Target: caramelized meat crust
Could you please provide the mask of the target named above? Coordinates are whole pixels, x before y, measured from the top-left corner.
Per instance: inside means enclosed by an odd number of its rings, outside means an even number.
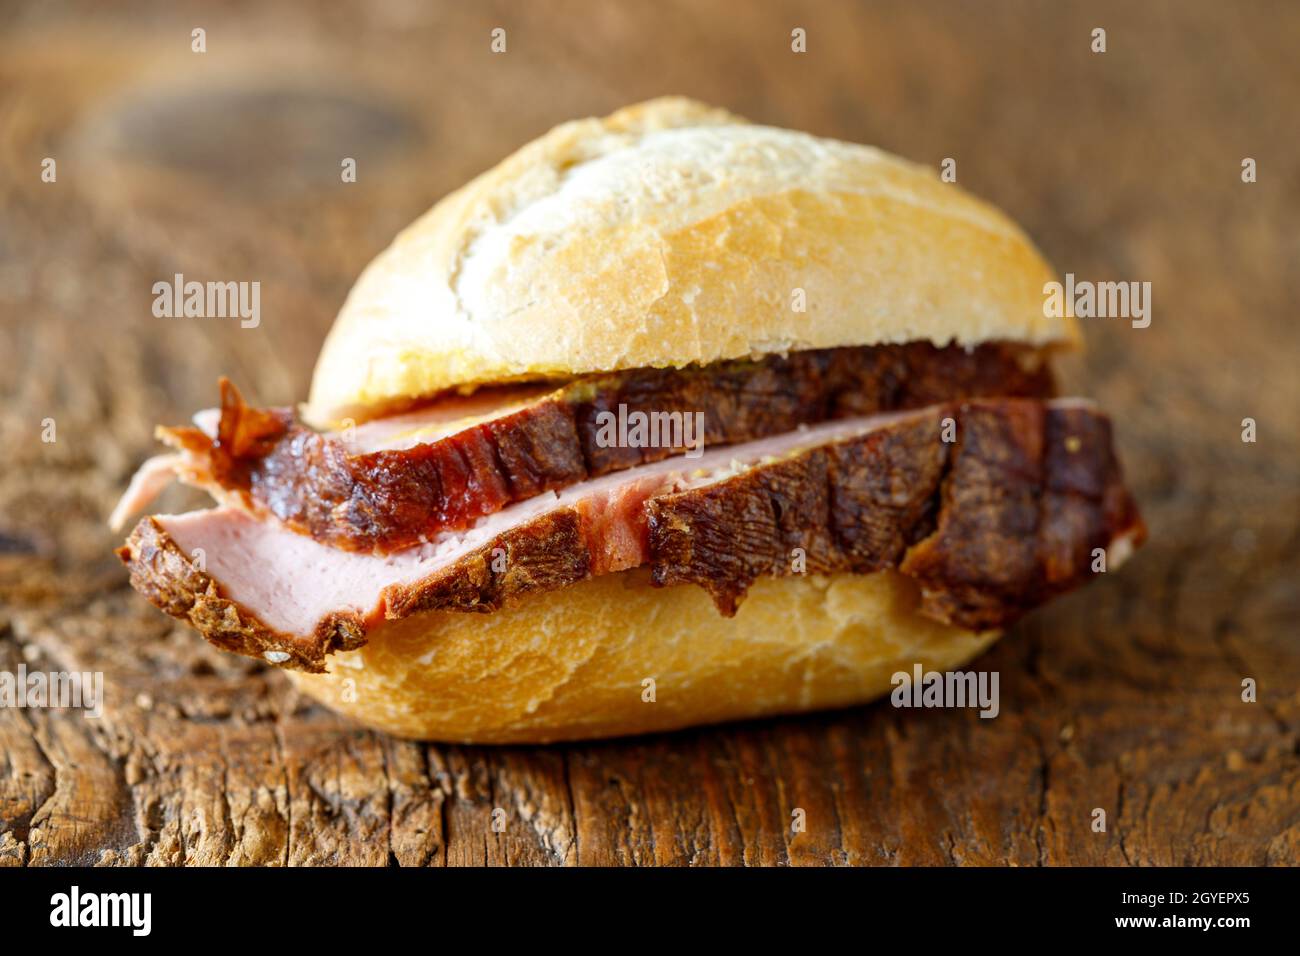
[[[703,443],[707,446],[735,444],[792,431],[800,425],[975,397],[1049,398],[1054,390],[1050,372],[1018,345],[988,344],[970,350],[913,343],[905,345],[827,349],[684,369],[639,369],[582,378],[527,403],[423,444],[356,454],[341,434],[316,432],[299,423],[289,409],[262,410],[248,406],[230,383],[223,381],[221,415],[215,440],[197,428],[163,429],[165,440],[184,451],[223,495],[329,545],[349,550],[387,553],[411,547],[441,532],[465,528],[478,519],[531,496],[684,452],[684,446],[621,447],[602,441],[603,413],[703,414]]]
[[[1135,505],[1124,487],[1107,419],[1089,407],[1050,406],[1034,401],[982,400],[941,409],[854,440],[821,447],[783,462],[757,468],[721,484],[652,499],[647,507],[654,580],[659,585],[694,583],[708,589],[720,611],[730,615],[756,577],[788,575],[797,562],[810,573],[869,572],[895,567],[921,585],[923,615],[972,629],[1001,628],[1060,593],[1083,584],[1105,565],[1097,560],[1118,539],[1135,548],[1146,535]],[[945,418],[952,422],[953,442],[941,441]]]

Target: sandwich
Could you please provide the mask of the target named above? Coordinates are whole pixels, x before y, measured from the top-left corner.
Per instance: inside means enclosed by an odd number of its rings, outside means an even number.
[[[927,170],[875,149],[754,124],[690,100],[668,97],[557,127],[443,200],[397,237],[356,282],[323,346],[305,404],[264,408],[222,379],[218,406],[157,434],[170,451],[143,464],[113,517],[122,526],[174,478],[211,493],[213,508],[140,518],[119,553],[138,592],[221,648],[283,669],[306,694],[367,725],[409,738],[494,743],[596,738],[863,703],[890,691],[895,673],[962,668],[1028,611],[1121,565],[1146,534],[1119,470],[1109,418],[1090,401],[1057,395],[1051,360],[1081,344],[1075,320],[1046,314],[1043,288],[1054,276],[1028,238],[1001,213]]]

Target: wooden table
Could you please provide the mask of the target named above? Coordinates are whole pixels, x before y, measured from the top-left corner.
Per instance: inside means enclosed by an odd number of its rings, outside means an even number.
[[[1300,853],[1299,446],[1300,158],[1296,4],[798,3],[420,3],[389,0],[301,15],[284,2],[201,9],[163,2],[117,13],[96,4],[21,4],[0,9],[0,388],[0,669],[103,671],[107,704],[101,720],[50,710],[0,710],[0,861],[12,864],[1170,864],[1295,863]],[[153,451],[151,429],[213,402],[220,372],[265,404],[304,398],[317,346],[357,272],[400,228],[448,190],[554,123],[666,92],[686,92],[765,122],[875,144],[934,165],[956,157],[959,181],[1022,221],[1062,274],[1153,283],[1153,324],[1140,330],[1118,320],[1086,322],[1090,353],[1065,369],[1068,385],[1096,396],[1114,414],[1126,468],[1151,527],[1151,542],[1125,570],[1028,618],[980,663],[1001,673],[1001,716],[893,710],[888,705],[612,742],[540,748],[428,747],[365,731],[297,698],[279,673],[215,651],[131,592],[103,520],[136,464]],[[263,323],[153,317],[151,286],[173,277],[260,280]],[[177,489],[161,502],[168,511],[201,503]],[[790,52],[792,28],[807,30],[807,54]],[[506,28],[507,53],[489,52],[494,26]],[[341,183],[342,158],[357,160],[358,182]],[[1257,160],[1258,182],[1242,183],[1242,158]],[[792,808],[806,810],[807,832],[791,834]],[[1090,52],[1096,26],[1107,29],[1107,53]],[[1257,681],[1258,703],[1241,701],[1245,677]],[[1256,419],[1258,442],[1240,440],[1245,417]],[[41,181],[43,158],[56,159],[57,182]],[[193,28],[206,30],[206,53],[191,52]],[[506,809],[506,831],[490,831],[493,808]],[[1106,832],[1093,831],[1094,808],[1106,810]]]

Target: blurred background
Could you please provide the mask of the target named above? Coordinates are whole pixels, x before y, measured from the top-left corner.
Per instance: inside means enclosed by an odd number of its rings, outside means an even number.
[[[1284,2],[779,2],[775,0],[286,3],[5,2],[0,3],[0,429],[0,651],[106,666],[129,700],[174,680],[176,720],[280,707],[278,678],[211,653],[129,593],[102,520],[136,465],[154,450],[151,428],[215,403],[217,375],[228,374],[259,404],[303,400],[318,347],[357,273],[398,231],[443,195],[555,124],[667,93],[689,94],[761,122],[874,145],[933,166],[954,157],[961,186],[999,205],[1027,229],[1062,275],[1153,283],[1153,322],[1144,330],[1120,320],[1085,320],[1089,352],[1064,368],[1068,387],[1096,396],[1114,416],[1123,459],[1153,536],[1130,569],[1033,617],[993,654],[1024,717],[998,720],[1002,743],[956,744],[955,762],[1001,752],[1015,787],[985,820],[952,823],[968,861],[1269,862],[1297,846],[1300,572],[1300,339],[1294,313],[1300,290],[1299,4]],[[162,319],[152,315],[153,284],[181,272],[190,280],[259,280],[262,321],[252,330],[231,319]],[[1121,791],[1128,773],[1130,838],[1080,846],[1031,818],[1063,810],[1069,789]],[[133,737],[157,732],[120,713],[118,743],[99,742],[110,784],[138,814],[141,784],[118,779]],[[853,851],[810,843],[810,859],[870,858],[892,839],[867,833]],[[755,825],[760,858],[795,859],[776,819]],[[10,782],[8,816],[29,821],[51,794]],[[1253,710],[1231,709],[1244,674],[1261,679],[1265,703]],[[77,838],[90,847],[136,845],[108,823]],[[816,751],[840,725],[811,721],[790,730]],[[593,749],[604,763],[647,758],[632,744]],[[1208,790],[1203,774],[1224,760],[1235,770]],[[10,727],[16,738],[56,734],[41,723]],[[918,725],[942,743],[952,727],[936,720]],[[1245,417],[1257,420],[1258,443],[1241,442]],[[1258,182],[1242,182],[1243,159],[1256,160]],[[793,29],[806,31],[806,53],[791,52]],[[343,159],[356,159],[356,182],[341,181]],[[493,29],[504,29],[506,52],[491,52]],[[57,181],[42,181],[44,159],[56,160]],[[828,786],[814,759],[807,786]],[[1095,28],[1105,29],[1105,53],[1093,52]],[[872,757],[848,762],[869,775]],[[174,490],[163,506],[189,503]],[[41,441],[50,418],[58,440]]]

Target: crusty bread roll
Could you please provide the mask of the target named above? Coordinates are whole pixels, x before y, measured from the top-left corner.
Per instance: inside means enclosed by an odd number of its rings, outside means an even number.
[[[917,615],[916,584],[893,572],[758,580],[733,619],[720,616],[702,588],[652,588],[644,569],[597,577],[562,590],[536,595],[492,614],[430,613],[391,623],[372,633],[366,647],[331,656],[329,673],[287,672],[299,687],[329,707],[401,737],[485,743],[547,742],[668,730],[696,724],[849,705],[875,698],[891,690],[891,675],[920,663],[929,670],[952,670],[972,659],[997,639],[998,631],[971,632]],[[647,701],[647,679],[653,679],[654,702]]]
[[[1035,247],[1007,217],[926,169],[875,149],[757,125],[687,99],[665,98],[629,107],[606,118],[564,123],[448,197],[403,232],[366,270],[348,298],[321,352],[304,416],[321,426],[451,388],[646,366],[664,367],[804,349],[928,340],[938,345],[1003,339],[1032,345],[1073,344],[1078,336],[1073,320],[1045,318],[1042,286],[1053,277]],[[796,290],[802,290],[806,311],[796,310]]]

